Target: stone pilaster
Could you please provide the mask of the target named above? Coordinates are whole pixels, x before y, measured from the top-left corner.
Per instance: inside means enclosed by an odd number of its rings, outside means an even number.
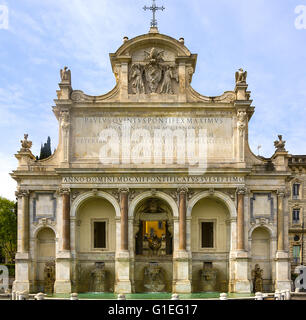
[[[284,240],[284,205],[285,191],[280,189],[277,193],[277,246],[275,272],[275,290],[287,290],[287,289],[291,290],[290,271],[290,266],[289,255],[287,251],[285,251]]]
[[[18,201],[18,248],[15,259],[16,263],[15,272],[15,280],[13,286],[13,291],[25,291],[30,292],[30,283],[31,285],[30,277],[30,273],[31,263],[29,251],[29,190],[19,190],[16,194]]]
[[[174,279],[173,288],[173,292],[178,293],[191,293],[190,268],[190,262],[191,256],[190,252],[186,252],[186,206],[188,189],[184,187],[178,189],[179,209],[179,250],[175,251],[173,257],[173,281]]]
[[[59,193],[62,197],[62,230],[61,234],[62,238],[61,250],[57,253],[56,260],[56,279],[55,283],[54,288],[55,293],[71,293],[71,263],[70,240],[70,189],[66,188],[59,189]]]
[[[129,191],[127,188],[119,189],[120,199],[120,210],[121,214],[120,229],[120,251],[116,250],[115,272],[116,276],[115,293],[132,293],[132,288],[130,278],[131,259],[130,258],[128,242],[128,231],[129,233],[128,226],[129,222],[128,221],[128,205]]]

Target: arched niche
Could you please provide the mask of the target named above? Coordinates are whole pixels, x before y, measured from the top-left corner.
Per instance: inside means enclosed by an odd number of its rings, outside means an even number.
[[[53,292],[52,282],[55,280],[55,270],[56,248],[56,237],[55,233],[51,228],[47,227],[43,227],[36,232],[36,236],[35,241],[36,239],[36,286],[38,291],[47,292]],[[46,271],[48,267],[51,271],[52,275],[51,276],[51,283],[49,283],[49,289],[46,288]]]

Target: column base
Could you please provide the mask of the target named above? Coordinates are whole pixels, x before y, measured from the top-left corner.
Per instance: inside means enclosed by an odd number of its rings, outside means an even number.
[[[184,294],[188,294],[192,292],[191,284],[190,280],[177,280],[173,285],[173,293]]]
[[[71,288],[72,290],[71,283],[71,255],[70,251],[62,251],[64,252],[59,252],[56,259],[56,280],[54,286],[54,292],[57,293],[71,293]]]
[[[54,292],[57,293],[61,294],[65,294],[69,293],[70,294],[72,290],[71,285],[71,281],[69,280],[56,280],[54,286]]]
[[[248,253],[245,251],[238,251],[235,253],[235,257],[233,262],[234,264],[234,277],[235,278],[230,281],[231,285],[231,289],[236,293],[251,293],[251,283],[249,279],[248,278],[248,266],[249,268]]]
[[[131,282],[130,280],[120,280],[122,281],[117,281],[117,283],[115,285],[115,293],[120,294],[127,294],[132,293],[132,289]]]
[[[29,293],[31,292],[31,285],[30,281],[21,281],[15,280],[13,283],[12,288],[12,292],[23,292],[25,291]]]
[[[12,291],[14,292],[18,291],[22,292],[25,291],[30,292],[32,287],[32,283],[30,280],[30,257],[29,253],[22,253],[18,252],[15,259],[16,263],[15,270],[15,281],[13,282],[13,286]]]
[[[173,289],[173,293],[187,293],[187,294],[192,292],[192,288],[191,284],[189,271],[190,267],[190,255],[187,251],[183,250],[178,251],[174,253],[173,265],[174,281],[172,291]]]
[[[275,290],[291,290],[292,288],[292,282],[289,278],[289,275],[290,265],[288,253],[284,251],[278,251],[276,254],[276,259],[275,272],[276,276],[275,283]]]
[[[130,278],[130,263],[131,261],[130,256],[128,251],[120,251],[116,253],[115,270],[116,276],[115,293],[121,294],[125,294],[132,293],[132,288]]]

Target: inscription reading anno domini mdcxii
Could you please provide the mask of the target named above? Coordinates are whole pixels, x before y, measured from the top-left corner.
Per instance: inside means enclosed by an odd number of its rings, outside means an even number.
[[[80,184],[93,183],[109,184],[126,183],[182,183],[196,184],[223,183],[244,183],[244,177],[232,176],[195,176],[189,175],[187,176],[93,176],[89,177],[83,176],[75,176],[63,177],[62,182],[65,183],[71,183],[75,184],[80,183]]]

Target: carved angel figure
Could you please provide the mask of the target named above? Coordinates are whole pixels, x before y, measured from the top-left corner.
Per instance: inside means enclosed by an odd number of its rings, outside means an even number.
[[[236,80],[236,84],[241,83],[246,83],[247,73],[247,71],[245,71],[241,68],[236,72],[235,76]]]
[[[28,134],[24,134],[24,140],[21,140],[21,146],[22,146],[21,150],[24,151],[29,151],[32,146],[32,141],[27,140],[28,138]]]
[[[66,65],[63,70],[62,68],[60,71],[61,81],[63,82],[67,82],[71,83],[71,72]]]
[[[281,152],[286,151],[285,148],[286,140],[285,142],[282,138],[282,135],[278,135],[279,140],[276,140],[274,143],[275,149],[276,147],[276,152]]]
[[[132,88],[134,93],[139,94],[143,93],[145,92],[145,88],[143,78],[143,72],[142,67],[138,64],[134,64],[131,69],[129,77],[130,82],[132,79]]]
[[[172,79],[174,79],[177,83],[178,81],[178,76],[174,69],[170,66],[168,66],[167,65],[166,70],[164,73],[164,78],[160,91],[160,93],[170,94],[174,94],[172,84]]]

